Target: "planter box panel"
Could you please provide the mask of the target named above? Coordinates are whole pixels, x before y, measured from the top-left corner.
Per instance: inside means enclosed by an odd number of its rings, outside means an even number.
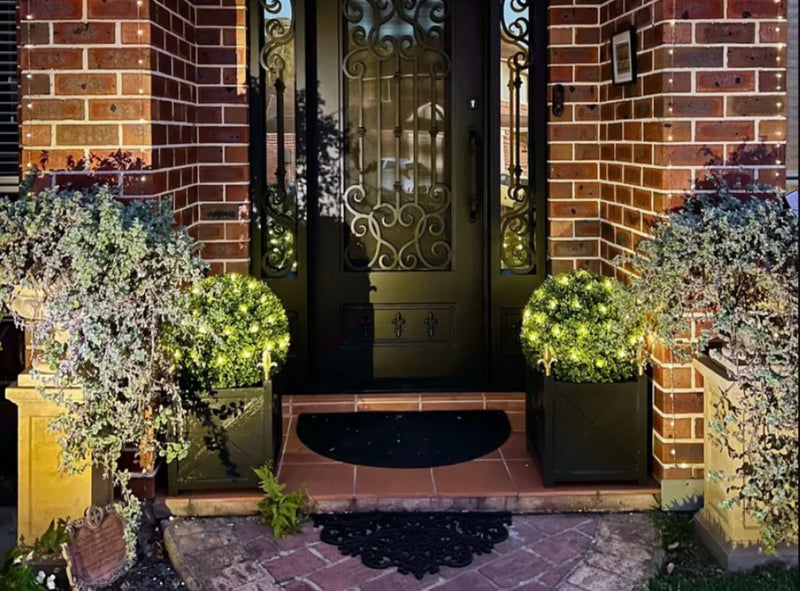
[[[213,412],[207,420],[192,416],[188,424],[188,437],[191,445],[187,458],[170,464],[169,477],[169,494],[174,495],[183,490],[221,489],[232,488],[258,488],[258,479],[251,469],[276,459],[281,428],[280,401],[274,399],[271,382],[262,387],[217,390],[217,395],[204,399]]]
[[[649,480],[648,466],[648,427],[649,413],[647,376],[643,376],[634,381],[608,384],[580,384],[560,382],[537,372],[530,372],[528,381],[527,418],[529,450],[541,459],[543,466],[543,475],[546,486],[551,486],[557,481],[635,481],[645,485]]]

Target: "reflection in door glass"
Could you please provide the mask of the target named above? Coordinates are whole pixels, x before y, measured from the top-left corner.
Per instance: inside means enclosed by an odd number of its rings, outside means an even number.
[[[297,271],[296,143],[295,92],[295,58],[293,13],[290,0],[260,0],[263,11],[265,40],[260,56],[260,62],[267,75],[266,104],[266,181],[261,188],[262,194],[260,200],[263,208],[264,240],[262,247],[262,269],[268,277],[280,277]]]
[[[530,189],[529,126],[530,24],[529,0],[499,0],[501,4],[500,91],[500,131],[499,135],[501,212],[500,219],[500,234],[502,238],[501,259],[501,271],[520,274],[528,274],[534,270],[535,260],[533,244],[533,209]]]
[[[451,197],[448,158],[446,94],[451,65],[447,47],[448,2],[444,0],[340,0],[341,14],[345,24],[344,55],[341,65],[345,105],[344,129],[348,135],[345,159],[345,184],[342,199],[345,221],[345,268],[352,271],[425,270],[449,270],[451,261]]]

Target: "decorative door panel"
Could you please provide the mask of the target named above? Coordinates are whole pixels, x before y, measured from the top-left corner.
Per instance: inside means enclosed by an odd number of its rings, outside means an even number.
[[[323,377],[317,388],[404,389],[424,381],[430,387],[475,383],[483,378],[483,254],[482,223],[469,215],[481,167],[469,141],[483,125],[481,110],[469,108],[481,102],[481,44],[468,41],[481,38],[481,2],[456,0],[325,0],[317,3],[317,63],[322,116],[336,119],[341,141],[325,153],[337,155],[339,178],[336,194],[319,194],[321,205],[316,212],[314,234],[315,269],[312,290],[317,338],[313,372]],[[320,185],[330,181],[327,176],[318,180]]]

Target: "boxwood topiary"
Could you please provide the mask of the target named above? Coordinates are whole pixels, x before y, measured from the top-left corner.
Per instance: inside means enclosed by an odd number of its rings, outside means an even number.
[[[270,375],[278,370],[285,361],[289,345],[288,322],[282,303],[265,282],[238,274],[208,276],[198,287],[193,289],[190,297],[191,325],[183,328],[176,339],[174,356],[181,369],[182,381],[214,389],[244,387],[260,384],[264,380],[263,353],[267,350],[271,363]]]
[[[630,380],[636,375],[640,363],[644,331],[629,291],[624,285],[613,279],[596,275],[583,270],[546,279],[532,294],[524,310],[521,338],[523,352],[531,368],[544,370],[544,365],[552,363],[552,373],[559,381],[604,383]]]

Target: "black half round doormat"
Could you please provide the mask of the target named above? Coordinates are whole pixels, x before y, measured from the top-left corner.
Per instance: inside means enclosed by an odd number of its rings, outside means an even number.
[[[370,568],[381,569],[396,567],[401,574],[413,574],[419,580],[427,573],[436,574],[441,566],[457,568],[468,566],[475,555],[492,552],[494,545],[508,539],[507,525],[511,525],[511,514],[506,512],[372,512],[367,513],[333,514],[316,514],[312,516],[315,527],[321,527],[320,539],[326,543],[337,546],[343,555],[360,556],[364,565]]]
[[[493,451],[505,442],[510,434],[510,425],[504,410],[466,410],[458,411],[315,413],[299,415],[296,434],[306,446],[318,454],[347,463],[369,466],[397,468],[422,468],[449,465],[474,459]]]

